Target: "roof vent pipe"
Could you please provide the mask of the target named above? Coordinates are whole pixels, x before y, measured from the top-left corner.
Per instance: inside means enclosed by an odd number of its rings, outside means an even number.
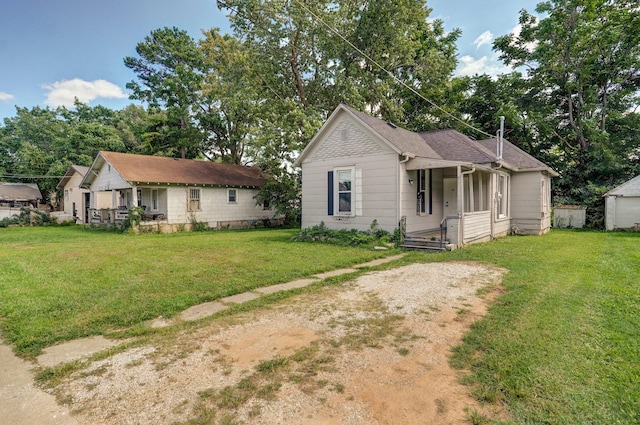
[[[499,133],[497,139],[497,158],[498,160],[502,160],[503,155],[504,125],[505,118],[504,116],[500,116],[500,128]]]

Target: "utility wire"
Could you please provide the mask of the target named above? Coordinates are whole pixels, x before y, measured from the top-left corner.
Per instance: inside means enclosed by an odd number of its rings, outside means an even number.
[[[292,0],[304,9],[318,21],[341,39],[353,49],[363,56],[371,63],[390,76],[395,81],[419,97],[427,102],[435,108],[465,126],[475,131],[492,138],[495,136],[479,129],[455,116],[432,101],[401,80],[379,63],[361,50],[351,42],[332,26],[328,24],[305,5],[298,0]]]

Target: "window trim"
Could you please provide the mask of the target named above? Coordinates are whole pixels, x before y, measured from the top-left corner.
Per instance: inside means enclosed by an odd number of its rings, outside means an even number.
[[[496,194],[497,202],[496,213],[498,219],[503,219],[508,218],[510,213],[509,208],[509,198],[510,180],[510,176],[506,174],[498,174],[497,179],[497,183]]]
[[[416,209],[417,215],[422,216],[433,215],[433,197],[432,184],[433,176],[432,169],[428,169],[428,174],[426,169],[417,169],[416,174],[417,205]]]
[[[188,211],[201,211],[201,190],[200,188],[196,188],[188,187],[187,197],[188,199]],[[197,205],[194,209],[192,206],[193,201],[197,201]],[[196,197],[192,196],[197,193]]]
[[[237,204],[238,202],[238,190],[235,188],[228,188],[227,191],[227,203],[230,204]],[[230,198],[232,198],[231,194],[233,191],[233,200]]]
[[[334,215],[344,217],[354,217],[356,212],[356,171],[355,166],[347,166],[343,167],[337,167],[333,169],[334,177],[333,181],[334,203]],[[340,172],[349,172],[350,176],[350,186],[349,190],[340,190]],[[340,211],[340,195],[347,193],[350,195],[349,204],[349,211]]]

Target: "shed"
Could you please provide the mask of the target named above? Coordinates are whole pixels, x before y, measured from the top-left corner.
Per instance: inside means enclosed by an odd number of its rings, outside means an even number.
[[[554,215],[553,224],[555,228],[583,228],[586,221],[586,206],[568,205],[563,206],[558,206],[554,207]]]
[[[640,175],[639,175],[604,194],[605,200],[605,225],[607,230],[638,228],[640,227]]]
[[[39,200],[41,200],[42,196],[37,184],[23,183],[14,183],[0,182],[0,205],[10,207],[32,206],[36,207]]]

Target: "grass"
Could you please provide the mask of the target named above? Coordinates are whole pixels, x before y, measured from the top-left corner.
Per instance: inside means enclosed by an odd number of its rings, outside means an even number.
[[[159,316],[170,317],[192,305],[248,291],[258,287],[291,281],[321,272],[372,260],[390,254],[363,248],[343,247],[289,241],[297,230],[277,230],[134,235],[89,231],[75,227],[0,228],[0,326],[5,342],[13,344],[17,353],[25,357],[36,356],[46,347],[60,341],[99,334],[134,325]]]
[[[503,278],[504,293],[498,297],[486,316],[474,324],[450,360],[453,366],[471,370],[466,380],[473,394],[486,404],[507,408],[509,424],[619,424],[640,423],[640,234],[571,231],[566,230],[539,237],[509,237],[447,253],[435,254],[411,253],[398,263],[449,261],[472,261],[500,266],[510,270]],[[0,229],[0,326],[6,339],[26,357],[57,341],[134,324],[159,315],[169,316],[193,304],[231,294],[369,260],[383,254],[363,249],[289,242],[294,231],[280,230],[133,236],[84,231],[74,228]],[[203,404],[199,418],[189,423],[210,423],[213,416],[234,424],[233,415],[221,417],[228,408],[246,403],[248,392],[269,399],[285,381],[306,383],[310,391],[324,384],[337,392],[345,391],[341,383],[316,381],[315,374],[332,363],[331,350],[340,347],[357,352],[358,348],[378,345],[381,341],[398,334],[397,323],[391,311],[366,323],[345,316],[343,325],[353,329],[349,341],[335,341],[322,349],[310,346],[286,358],[276,358],[261,364],[248,379],[222,392],[201,394]],[[471,409],[468,420],[480,424],[501,423]],[[400,339],[396,342],[399,354],[408,350]]]
[[[596,423],[619,424],[640,423],[640,288],[640,234],[567,231],[555,231],[543,237],[519,237],[507,238],[443,255],[440,259],[481,261],[505,267],[510,271],[502,280],[506,291],[483,319],[475,324],[462,345],[456,348],[452,362],[453,366],[470,368],[473,392],[480,400],[490,403],[506,403],[514,424],[544,424],[551,423],[574,424]]]

